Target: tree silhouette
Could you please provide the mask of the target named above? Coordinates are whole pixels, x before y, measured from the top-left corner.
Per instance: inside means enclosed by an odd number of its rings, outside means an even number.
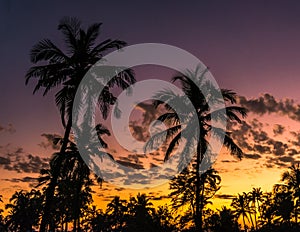
[[[257,216],[260,211],[260,207],[259,202],[261,201],[263,192],[262,194],[261,188],[253,188],[251,192],[248,193],[249,203],[251,204],[250,209],[251,207],[252,211],[254,214],[255,229],[257,230],[258,229],[258,225]]]
[[[126,214],[128,209],[127,206],[127,201],[125,200],[121,200],[119,196],[115,196],[113,200],[107,205],[106,214],[108,214],[108,219],[110,226],[110,230],[113,231],[122,231],[126,226]]]
[[[140,194],[140,193],[135,197],[131,197],[128,203],[128,210],[130,217],[128,221],[128,231],[132,232],[137,231],[153,231],[153,221],[152,217],[154,213],[154,210],[153,205],[150,201],[150,199],[144,194]]]
[[[176,177],[170,181],[170,188],[171,192],[169,196],[171,197],[171,207],[176,211],[186,206],[189,208],[185,213],[186,219],[185,223],[187,224],[191,220],[195,222],[198,215],[196,213],[196,201],[197,195],[195,184],[196,186],[196,178],[194,169],[190,170],[187,168]],[[217,171],[213,169],[209,169],[204,173],[200,176],[200,188],[199,195],[200,203],[199,201],[200,209],[201,213],[200,214],[203,218],[203,211],[206,205],[210,203],[210,200],[220,188],[220,183],[221,179]],[[195,163],[193,166],[195,167]]]
[[[170,90],[161,91],[155,95],[155,106],[164,105],[167,111],[157,119],[171,125],[167,130],[153,135],[149,140],[146,146],[145,150],[155,147],[155,144],[163,140],[166,133],[169,142],[167,150],[165,154],[165,160],[168,160],[172,153],[180,142],[182,135],[186,134],[190,136],[185,146],[183,154],[189,156],[191,151],[191,146],[193,147],[196,141],[197,150],[196,148],[195,185],[195,223],[197,231],[202,231],[201,198],[200,200],[201,177],[200,166],[203,159],[208,157],[204,157],[205,153],[210,150],[208,140],[212,133],[220,138],[224,138],[224,144],[229,150],[231,154],[239,158],[242,158],[242,151],[234,142],[231,137],[229,132],[222,129],[212,126],[212,117],[229,121],[241,122],[238,114],[245,118],[247,112],[244,108],[234,105],[236,102],[236,93],[225,89],[221,90],[222,94],[218,94],[216,87],[206,80],[205,76],[208,70],[201,70],[199,65],[197,69],[192,71],[188,70],[184,75],[180,74],[174,77],[173,81],[179,81],[185,96],[179,96]],[[223,100],[227,104],[224,109],[212,110],[208,103],[207,98],[212,102],[218,103]],[[173,102],[177,107],[176,112],[171,106]],[[205,89],[207,96],[204,96],[200,89]],[[198,123],[200,131],[198,132],[194,130]],[[196,113],[190,112],[190,109],[195,109]],[[186,98],[187,96],[192,105],[187,102]]]
[[[284,172],[282,175],[281,181],[283,181],[289,188],[292,191],[294,204],[294,215],[296,224],[298,222],[298,218],[300,207],[300,168],[299,163],[291,166],[288,171]]]
[[[248,215],[250,211],[249,206],[247,200],[247,195],[245,194],[238,194],[238,196],[232,200],[231,207],[233,208],[235,216],[238,218],[242,217],[244,230],[246,227],[246,223],[245,219],[247,219],[249,223],[250,221]]]
[[[285,223],[289,225],[290,225],[291,216],[293,211],[293,203],[292,194],[288,186],[280,184],[276,184],[273,188],[274,199],[275,215],[279,218],[275,218],[275,224],[279,219],[281,223]]]
[[[3,211],[4,210],[0,209],[0,232],[5,232],[6,230],[6,228],[3,215],[2,216]],[[0,197],[0,202],[3,203],[2,196],[1,194]]]
[[[170,232],[175,231],[176,227],[174,223],[174,218],[167,205],[163,206],[158,206],[158,207],[155,211],[153,217],[154,223],[156,228],[155,231],[164,232]]]
[[[239,227],[234,214],[232,210],[223,206],[222,206],[221,210],[219,210],[208,217],[205,221],[205,226],[206,230],[210,231],[219,232],[237,232],[239,231]]]
[[[60,111],[62,124],[65,128],[65,131],[61,146],[60,153],[64,153],[67,147],[70,135],[72,124],[72,111],[74,98],[78,87],[82,79],[91,66],[104,56],[104,54],[110,50],[119,49],[127,44],[123,41],[107,39],[97,44],[101,23],[96,23],[91,25],[85,30],[81,27],[81,23],[78,19],[65,17],[59,23],[58,30],[61,31],[64,37],[66,52],[64,52],[49,39],[42,40],[32,47],[30,54],[30,59],[33,64],[40,64],[30,68],[26,75],[26,85],[33,78],[38,78],[37,84],[34,90],[34,93],[43,87],[44,91],[43,95],[46,95],[51,89],[59,87],[61,88],[55,95],[56,103]],[[124,89],[134,83],[135,79],[131,70],[126,70],[113,78],[101,93],[99,97],[99,103],[103,118],[107,117],[109,106],[115,103],[116,99],[110,91],[110,88],[116,85]],[[40,231],[45,231],[48,224],[51,207],[58,176],[55,172],[49,185],[46,194],[46,203],[44,208]]]
[[[41,192],[36,190],[32,190],[29,192],[25,192],[21,190],[21,191],[14,193],[10,199],[10,203],[5,206],[9,210],[8,215],[6,218],[8,227],[10,231],[23,232],[32,231],[34,226],[38,225],[41,210],[42,202],[42,196]]]

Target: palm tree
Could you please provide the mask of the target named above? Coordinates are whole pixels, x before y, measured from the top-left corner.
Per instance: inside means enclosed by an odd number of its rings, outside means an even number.
[[[128,211],[130,215],[130,217],[128,221],[128,231],[133,231],[131,232],[138,231],[153,231],[154,224],[152,216],[153,216],[155,211],[154,210],[152,202],[150,202],[150,199],[145,195],[147,194],[143,194],[137,193],[139,194],[135,197],[131,197],[128,203]]]
[[[125,200],[121,200],[119,196],[115,196],[111,202],[107,205],[106,214],[108,215],[111,226],[111,230],[117,231],[121,231],[125,225],[126,218],[125,218],[127,211],[127,201]]]
[[[242,217],[243,222],[243,226],[245,230],[246,226],[245,218],[250,222],[248,215],[249,211],[249,206],[247,200],[247,196],[244,194],[238,194],[238,196],[232,200],[231,207],[233,208],[235,216],[236,216],[238,220],[238,218]]]
[[[212,116],[222,120],[242,122],[238,115],[239,114],[243,117],[247,116],[244,108],[234,105],[236,102],[236,94],[230,90],[222,89],[220,95],[214,86],[205,79],[205,75],[209,69],[200,70],[200,66],[193,71],[188,70],[185,75],[180,74],[177,76],[173,77],[173,81],[180,81],[185,97],[179,96],[170,90],[160,91],[154,98],[159,100],[155,102],[155,106],[164,105],[167,111],[157,119],[171,125],[167,130],[156,134],[151,138],[144,149],[153,148],[156,143],[164,140],[165,133],[169,139],[168,147],[164,157],[167,161],[180,142],[182,135],[186,134],[191,137],[186,139],[188,140],[183,150],[185,155],[190,155],[191,149],[194,150],[196,140],[196,158],[195,177],[196,175],[195,186],[196,199],[195,206],[195,223],[197,231],[202,231],[202,221],[200,199],[201,181],[200,174],[200,167],[201,163],[204,159],[205,152],[210,150],[208,141],[211,134],[213,134],[220,138],[224,138],[224,144],[229,150],[231,154],[239,158],[243,155],[242,151],[231,138],[230,132],[224,130],[220,128],[216,128],[212,123]],[[212,112],[207,99],[209,97],[209,101],[217,104],[223,100],[227,105],[222,109],[216,110]],[[172,104],[179,106],[176,110],[172,108]],[[194,130],[196,125],[199,125],[199,131]],[[206,96],[200,91],[206,89]],[[190,109],[195,109],[195,112],[190,112]],[[190,100],[191,104],[187,102],[187,98]],[[209,160],[208,169],[211,164]]]
[[[58,174],[57,184],[54,195],[57,202],[55,206],[57,210],[52,206],[50,212],[53,218],[59,216],[65,219],[58,219],[61,223],[63,228],[63,223],[67,224],[72,218],[73,222],[73,231],[80,231],[80,218],[83,214],[83,210],[87,208],[88,204],[92,201],[91,190],[90,186],[94,183],[92,182],[90,170],[80,155],[75,144],[69,141],[69,145],[66,149],[65,153],[63,154],[59,152],[54,154],[50,163],[50,169],[42,169],[39,179],[39,185],[43,185],[48,184],[45,190],[47,194],[48,186],[52,183],[53,173]],[[49,223],[51,225],[50,220]]]
[[[251,208],[253,209],[254,215],[255,227],[257,231],[258,225],[257,218],[257,214],[260,212],[259,203],[261,201],[263,193],[262,194],[261,188],[253,188],[251,192],[248,193],[249,201],[250,205],[251,203]]]
[[[268,228],[271,226],[273,219],[275,215],[274,198],[273,194],[271,192],[267,192],[263,194],[260,209],[260,223],[263,227],[264,225]]]
[[[42,40],[32,47],[30,54],[30,58],[31,62],[38,65],[31,67],[26,74],[26,85],[33,78],[37,78],[38,80],[33,92],[35,93],[42,88],[44,89],[43,95],[46,95],[51,89],[60,87],[60,90],[56,93],[55,98],[56,103],[60,111],[62,123],[65,129],[61,147],[60,153],[64,153],[67,147],[71,131],[72,123],[72,111],[74,98],[78,87],[82,79],[91,66],[104,56],[104,54],[113,49],[119,49],[126,45],[125,41],[107,39],[97,44],[101,23],[97,23],[90,25],[85,31],[81,26],[81,22],[75,18],[63,18],[58,25],[58,30],[61,31],[64,37],[66,52],[62,50],[49,39]],[[110,88],[116,85],[124,89],[128,87],[136,81],[131,70],[126,70],[113,78],[108,84],[99,96],[99,104],[104,118],[106,118],[108,113],[109,107],[116,102],[116,97],[110,92]],[[48,223],[50,213],[49,210],[52,204],[55,186],[57,185],[58,174],[54,173],[46,193],[46,203],[43,211],[43,215],[40,230],[44,232]]]
[[[290,189],[287,185],[277,184],[273,187],[274,200],[274,204],[275,214],[278,218],[276,218],[280,220],[280,223],[290,226],[291,215],[292,215],[294,209],[292,193]]]
[[[171,199],[171,206],[175,211],[186,206],[189,208],[186,212],[186,216],[188,219],[188,214],[191,214],[191,218],[194,222],[196,219],[196,198],[197,198],[195,190],[196,178],[194,169],[190,170],[187,167],[183,172],[170,181],[170,187],[171,193],[168,195]],[[211,204],[210,199],[212,199],[216,193],[220,188],[221,177],[219,176],[217,171],[211,168],[204,173],[200,176],[200,193],[199,191],[201,217],[203,217],[203,211],[206,205]],[[195,165],[192,166],[195,167]]]
[[[298,220],[300,201],[300,164],[298,163],[299,164],[295,164],[290,167],[289,166],[289,171],[284,172],[282,175],[281,181],[283,181],[289,188],[292,191],[294,203],[294,213],[295,221],[297,224]]]
[[[4,220],[3,215],[2,216],[3,211],[4,210],[0,209],[0,232],[2,232],[6,231]],[[4,196],[0,195],[0,202],[4,203],[3,202],[2,197]]]
[[[5,206],[6,209],[10,209],[7,217],[7,223],[8,227],[11,231],[22,232],[32,231],[34,226],[37,226],[39,221],[40,211],[42,203],[42,195],[40,191],[32,190],[30,192],[26,192],[22,191],[16,192],[13,195],[10,199],[10,203]]]
[[[161,231],[168,232],[175,231],[176,228],[173,222],[174,218],[172,215],[172,214],[167,205],[163,205],[165,206],[158,206],[158,207],[155,211],[154,215],[153,216],[154,222],[157,227],[157,231]]]

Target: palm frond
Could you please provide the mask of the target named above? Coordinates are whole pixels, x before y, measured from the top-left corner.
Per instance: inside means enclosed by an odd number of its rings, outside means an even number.
[[[35,45],[33,47],[30,52],[30,58],[31,62],[36,63],[40,61],[49,61],[52,63],[63,62],[67,62],[69,59],[69,57],[63,53],[60,49],[53,44],[51,40],[47,39],[43,39],[45,40],[42,40]]]
[[[65,39],[66,44],[70,50],[70,52],[72,52],[77,49],[78,45],[77,44],[77,38],[79,34],[81,23],[77,18],[71,17],[65,17],[61,20],[60,21],[58,26],[58,30],[61,30],[65,37],[64,39]]]

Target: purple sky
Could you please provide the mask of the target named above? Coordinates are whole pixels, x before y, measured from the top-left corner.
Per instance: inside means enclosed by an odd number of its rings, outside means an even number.
[[[62,45],[61,37],[57,30],[58,21],[64,16],[75,16],[82,20],[85,25],[96,22],[103,22],[101,39],[114,38],[125,40],[129,45],[139,43],[152,42],[169,44],[182,48],[195,55],[208,66],[221,87],[232,89],[240,95],[248,97],[257,97],[262,93],[269,93],[279,99],[290,98],[299,102],[300,96],[300,1],[294,1],[191,1],[184,3],[169,1],[159,3],[136,1],[125,3],[121,1],[76,1],[66,1],[62,3],[58,1],[17,1],[2,0],[0,4],[0,56],[1,62],[0,75],[1,79],[0,90],[0,126],[7,126],[11,122],[17,133],[0,133],[0,145],[11,143],[15,146],[25,147],[28,152],[36,152],[36,144],[40,143],[42,133],[62,132],[58,111],[54,104],[54,99],[52,94],[44,98],[39,94],[33,97],[32,92],[34,85],[33,81],[29,86],[25,87],[25,73],[30,66],[29,55],[29,50],[35,43],[44,38],[49,38],[57,44]],[[139,81],[144,76],[137,76]]]

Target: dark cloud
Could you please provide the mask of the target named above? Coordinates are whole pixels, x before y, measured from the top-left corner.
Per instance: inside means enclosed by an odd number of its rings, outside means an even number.
[[[119,192],[122,191],[124,191],[126,189],[122,187],[116,187],[115,190]]]
[[[16,130],[12,124],[10,123],[6,126],[0,125],[0,132],[6,132],[11,133],[11,134],[16,132]]]
[[[5,157],[1,157],[0,155],[0,165],[9,165],[10,163],[10,159]]]
[[[285,129],[286,128],[282,125],[278,124],[274,124],[273,128],[273,132],[275,136],[280,135],[282,135],[284,133]]]
[[[300,132],[295,132],[293,131],[289,133],[294,137],[292,138],[296,139],[294,140],[289,141],[295,146],[296,146],[300,147]]]
[[[244,157],[250,159],[258,159],[262,158],[262,156],[258,154],[244,154]]]
[[[38,145],[43,148],[45,149],[50,148],[52,148],[54,150],[58,150],[60,149],[60,145],[59,145],[58,141],[61,137],[60,135],[56,134],[43,133],[41,136],[44,138],[45,138],[46,141],[43,141],[39,144]]]
[[[279,157],[278,160],[285,163],[294,163],[295,161],[295,159],[293,157],[289,156],[281,156],[283,157]]]
[[[271,139],[268,142],[268,144],[273,145],[273,148],[272,153],[278,156],[280,156],[284,155],[288,147],[288,145],[280,141],[275,141]]]
[[[285,158],[284,156],[282,157],[267,157],[266,163],[263,165],[268,168],[273,168],[277,166],[277,167],[282,168],[286,168],[290,166],[290,164],[295,162],[295,160],[291,157],[293,159]]]
[[[268,140],[268,136],[266,132],[264,131],[258,130],[260,131],[251,130],[252,135],[255,142],[262,142]]]
[[[157,131],[161,131],[161,125],[157,124],[153,124],[157,119],[160,115],[164,113],[164,110],[160,107],[156,108],[150,101],[145,101],[147,102],[142,102],[138,104],[135,106],[135,110],[142,113],[142,117],[137,120],[134,120],[130,121],[130,125],[129,126],[131,130],[133,136],[139,141],[146,142],[150,137],[150,130],[152,134],[153,133]]]
[[[236,197],[234,195],[226,194],[216,194],[215,197],[221,199],[230,200]]]
[[[267,154],[268,152],[268,155],[271,151],[270,147],[268,146],[258,144],[254,144],[253,149],[254,147],[254,151],[255,151],[262,154]]]
[[[161,195],[159,196],[151,197],[151,201],[152,200],[156,201],[157,200],[170,199],[170,197],[166,195],[167,196],[163,196]]]
[[[12,182],[13,183],[17,183],[21,182],[24,183],[24,182],[29,184],[29,187],[37,187],[35,186],[39,183],[38,182],[37,178],[28,176],[21,178],[1,179],[4,181]]]
[[[136,169],[144,169],[143,165],[142,164],[127,162],[129,161],[120,160],[116,160],[117,163],[118,161],[118,163],[127,167],[130,167]]]
[[[22,148],[17,148],[13,151],[8,151],[4,152],[5,154],[0,155],[0,167],[1,167],[6,170],[19,172],[20,173],[39,173],[40,169],[49,167],[48,166],[49,160],[48,158],[44,158],[30,154],[26,154]]]
[[[221,162],[226,163],[236,163],[238,161],[234,160],[221,160]]]
[[[288,155],[293,156],[299,154],[300,152],[295,149],[291,148],[293,149],[288,149]]]
[[[247,97],[241,96],[239,98],[239,102],[243,107],[247,108],[250,112],[261,115],[266,114],[274,113],[289,117],[290,118],[297,121],[300,121],[300,105],[295,103],[296,102],[292,99],[279,99],[281,100],[276,99],[271,95],[267,93],[266,93],[257,98],[249,99],[245,98]]]

